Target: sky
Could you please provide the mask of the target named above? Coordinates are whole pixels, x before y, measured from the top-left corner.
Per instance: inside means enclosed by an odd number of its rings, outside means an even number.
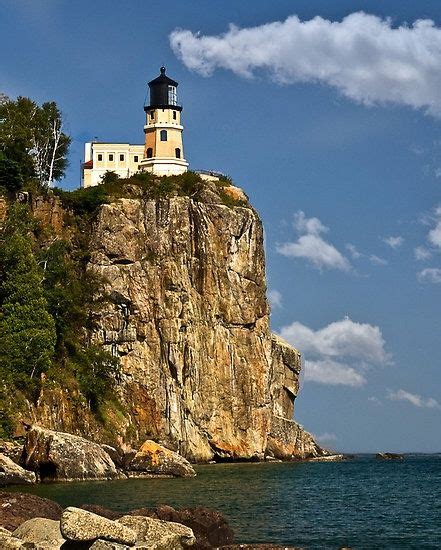
[[[323,445],[345,452],[403,451],[441,452],[441,384],[440,296],[441,292],[441,5],[439,1],[259,0],[251,2],[194,0],[160,2],[99,0],[0,0],[0,91],[12,97],[23,94],[39,102],[54,100],[61,107],[72,140],[69,170],[60,185],[70,190],[78,186],[84,142],[92,140],[142,143],[146,84],[164,63],[168,74],[180,83],[178,91],[183,110],[185,156],[193,169],[220,170],[246,191],[264,223],[269,297],[272,304],[271,328],[303,352],[302,388],[296,403],[296,417]]]

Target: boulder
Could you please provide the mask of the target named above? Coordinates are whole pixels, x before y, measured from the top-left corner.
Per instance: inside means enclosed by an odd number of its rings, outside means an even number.
[[[158,444],[151,440],[146,440],[129,464],[129,469],[135,471],[186,477],[191,477],[197,474],[189,462],[184,458],[178,454]]]
[[[12,460],[8,457],[3,454],[0,454],[0,486],[35,483],[37,478],[33,472],[27,471],[17,464]]]
[[[96,443],[75,435],[49,430],[33,425],[29,430],[26,437],[22,459],[25,466],[36,472],[42,481],[49,480],[60,480],[58,481],[97,479],[109,479],[120,477],[113,462],[108,454]]]
[[[36,543],[46,543],[46,546],[60,547],[65,541],[60,530],[60,522],[50,519],[37,517],[26,521],[23,523],[13,532],[13,536],[25,542]]]
[[[234,532],[223,515],[216,510],[200,506],[193,508],[187,508],[176,510],[169,506],[162,505],[156,508],[153,512],[153,517],[163,520],[179,523],[191,528],[196,539],[195,546],[198,550],[208,549],[225,545],[232,544],[234,540]],[[130,514],[143,515],[140,511],[134,511]]]
[[[22,547],[23,541],[13,536],[11,532],[5,529],[0,528],[0,548],[3,550],[11,550],[18,549]]]
[[[97,539],[102,539],[131,546],[135,544],[137,537],[135,531],[124,525],[79,508],[71,507],[67,507],[64,511],[61,517],[61,532],[64,538],[73,541],[93,541]]]
[[[109,455],[111,459],[114,463],[116,467],[121,469],[124,468],[123,459],[123,452],[116,448],[112,446],[105,444],[101,444],[101,448]]]
[[[178,523],[164,521],[148,517],[128,515],[115,521],[136,532],[136,546],[139,548],[169,550],[180,550],[194,544],[195,538],[192,529]]]
[[[5,455],[17,464],[20,464],[20,461],[23,449],[23,445],[15,442],[0,440],[0,453]]]
[[[124,515],[123,513],[119,513],[104,507],[104,506],[92,504],[84,504],[80,506],[80,508],[95,514],[106,518],[112,520],[118,519]]]
[[[41,517],[55,520],[59,520],[63,511],[62,507],[50,500],[30,494],[20,493],[0,492],[0,525],[8,530],[13,531],[24,522],[35,517]]]

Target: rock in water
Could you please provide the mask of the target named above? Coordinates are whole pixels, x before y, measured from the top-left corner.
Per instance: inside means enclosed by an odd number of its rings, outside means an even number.
[[[130,516],[124,516],[116,521],[136,532],[137,538],[136,542],[137,547],[167,550],[180,550],[194,544],[195,538],[192,529],[178,523],[164,521],[147,517],[128,515]]]
[[[36,517],[53,519],[54,520],[59,520],[63,511],[62,507],[53,501],[34,495],[23,493],[0,492],[0,525],[11,531],[15,530],[19,525],[28,520]]]
[[[17,484],[27,484],[36,482],[36,477],[34,473],[24,469],[13,461],[8,457],[0,453],[0,486],[3,486]]]
[[[4,528],[0,527],[0,548],[3,550],[13,550],[22,548],[23,541],[13,536],[11,532]]]
[[[47,547],[51,544],[55,548],[60,547],[65,541],[60,530],[60,522],[50,519],[37,517],[29,520],[23,523],[12,533],[14,537],[21,539],[23,542],[38,543],[46,543]]]
[[[197,474],[189,462],[178,454],[148,439],[140,448],[131,462],[129,468],[131,470],[160,474],[172,475],[182,477],[191,477]]]
[[[109,479],[119,477],[116,467],[108,454],[102,449],[100,445],[75,435],[49,430],[33,425],[27,434],[23,454],[23,461],[26,466],[38,473],[42,481],[47,480],[61,480]]]
[[[383,452],[385,453],[377,453],[376,456],[377,459],[386,460],[404,460],[404,456],[403,454],[387,452]]]
[[[61,532],[64,538],[73,541],[92,541],[97,539],[101,539],[131,546],[135,544],[137,537],[136,532],[123,524],[116,522],[94,514],[85,510],[73,507],[67,507],[63,513],[61,519]]]

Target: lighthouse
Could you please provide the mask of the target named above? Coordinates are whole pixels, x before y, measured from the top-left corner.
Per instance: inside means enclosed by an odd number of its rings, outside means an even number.
[[[140,169],[159,175],[171,175],[180,174],[188,170],[188,164],[184,157],[182,134],[183,128],[181,121],[182,106],[178,104],[177,93],[178,83],[167,76],[165,67],[161,67],[159,76],[148,83],[149,89],[149,99],[144,108],[146,115],[146,122],[144,126],[145,138],[144,156],[140,163]]]

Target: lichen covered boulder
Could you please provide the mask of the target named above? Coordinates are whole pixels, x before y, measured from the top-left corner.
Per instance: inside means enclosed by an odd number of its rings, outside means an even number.
[[[18,484],[28,484],[36,482],[36,477],[34,473],[26,470],[17,464],[12,460],[8,457],[0,453],[0,486],[4,486]]]
[[[178,454],[148,439],[140,448],[132,460],[129,467],[132,470],[138,472],[146,472],[156,474],[172,475],[178,477],[191,477],[196,475],[195,470],[187,460]]]
[[[60,522],[50,519],[37,517],[29,520],[23,523],[11,534],[24,542],[39,544],[37,543],[45,543],[46,546],[60,547],[65,541],[60,530]]]
[[[190,528],[178,523],[164,521],[147,517],[127,515],[117,520],[117,522],[127,527],[136,532],[137,537],[136,541],[137,547],[167,550],[179,550],[193,545],[195,541],[194,533]]]
[[[71,507],[66,508],[61,517],[61,532],[64,538],[70,541],[76,541],[80,542],[91,541],[102,539],[131,546],[135,544],[137,536],[134,530],[122,524],[97,515],[82,509]]]
[[[42,481],[51,480],[65,481],[70,480],[105,479],[119,478],[115,465],[108,454],[96,443],[75,435],[49,430],[36,426],[32,426],[27,433],[24,448],[22,460],[26,467],[36,472]]]
[[[30,494],[25,493],[7,492],[0,492],[0,525],[8,530],[13,531],[21,524],[30,519],[38,517],[43,518],[48,518],[54,520],[59,520],[63,511],[62,507],[57,503],[45,498]]]

